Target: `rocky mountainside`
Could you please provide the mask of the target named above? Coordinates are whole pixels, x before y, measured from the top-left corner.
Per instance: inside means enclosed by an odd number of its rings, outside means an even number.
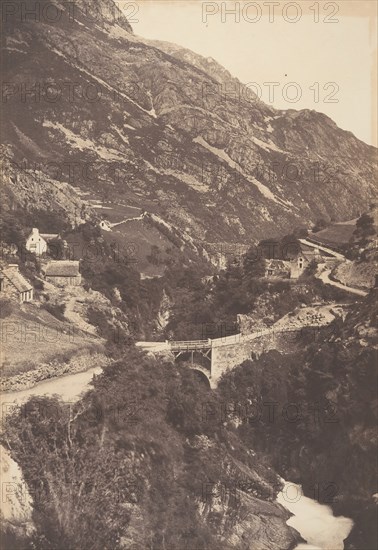
[[[277,110],[261,102],[252,91],[234,78],[212,58],[204,58],[179,46],[144,39],[135,35],[130,25],[111,0],[103,2],[81,0],[70,6],[56,1],[57,13],[50,2],[39,2],[39,20],[21,16],[28,2],[15,3],[15,14],[9,14],[3,23],[4,37],[3,138],[9,146],[3,151],[6,204],[65,211],[72,223],[97,215],[84,198],[86,193],[97,199],[140,208],[162,219],[165,229],[181,237],[184,244],[195,243],[206,249],[209,243],[230,242],[248,243],[286,231],[299,224],[308,224],[321,217],[339,220],[354,216],[367,205],[373,196],[377,151],[341,129],[328,117],[315,111]]]

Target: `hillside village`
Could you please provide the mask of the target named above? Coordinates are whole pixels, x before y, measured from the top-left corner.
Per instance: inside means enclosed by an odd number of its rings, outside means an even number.
[[[125,302],[125,296],[119,292],[120,283],[106,284],[107,292],[93,286],[93,281],[87,279],[92,269],[104,263],[103,255],[96,259],[95,264],[87,261],[86,254],[80,254],[80,250],[86,250],[86,246],[78,246],[78,240],[64,233],[44,233],[34,226],[26,234],[23,247],[15,247],[10,243],[4,243],[0,269],[0,301],[2,312],[1,330],[2,348],[3,388],[21,389],[51,376],[85,369],[94,353],[100,365],[110,361],[109,349],[120,349],[119,344],[135,337],[140,338],[140,328],[135,328],[135,314]],[[252,247],[252,265],[259,266],[253,276],[256,283],[260,281],[272,289],[283,283],[287,292],[287,305],[275,310],[282,299],[272,290],[257,297],[253,310],[246,315],[243,308],[235,311],[234,326],[230,333],[250,334],[260,327],[276,326],[278,330],[293,330],[315,325],[319,327],[329,324],[335,317],[343,317],[349,309],[347,302],[339,308],[333,299],[325,299],[313,287],[312,276],[346,292],[344,297],[363,296],[377,284],[377,260],[372,242],[368,242],[369,261],[350,261],[338,252],[340,245],[320,243],[318,235],[314,233],[306,237],[297,239],[292,236],[284,247],[272,241],[263,241],[259,247]],[[152,319],[151,328],[156,339],[171,337],[180,333],[172,314],[172,298],[163,291],[160,304],[156,304],[156,320]],[[231,268],[242,269],[248,251],[234,255],[235,246],[222,251],[227,264],[226,270],[218,269],[215,273],[222,274]],[[217,328],[231,326],[229,322],[219,323],[214,316],[214,322],[193,327],[197,331],[207,332],[207,338],[223,337]],[[214,266],[202,278],[205,288],[214,288]],[[350,274],[348,282],[340,280],[346,273]],[[186,329],[181,338],[188,339],[190,334]],[[94,233],[108,230],[100,226]],[[117,270],[118,258],[111,268]],[[60,350],[57,357],[56,344],[58,340]],[[87,277],[82,277],[83,265]],[[296,295],[303,296],[299,301]]]
[[[38,257],[41,262],[41,273],[44,280],[53,284],[58,287],[77,286],[82,284],[82,278],[80,272],[80,260],[60,259],[51,259],[56,256],[57,249],[63,256],[72,257],[67,241],[61,240],[62,249],[58,244],[61,237],[57,234],[50,234],[40,233],[38,228],[33,228],[26,239],[25,246],[26,250]],[[317,246],[313,247],[301,243],[300,250],[288,260],[277,259],[266,259],[264,277],[273,279],[278,278],[298,279],[312,262],[321,263],[322,261],[334,263],[335,258],[328,253],[322,253]],[[33,301],[33,286],[20,272],[17,264],[4,263],[1,269],[1,285],[0,290],[2,296],[21,303]],[[102,221],[99,227],[103,228]]]
[[[53,375],[84,370],[95,355],[98,365],[110,362],[109,350],[117,348],[119,343],[134,337],[140,338],[141,324],[135,329],[135,313],[141,305],[139,299],[132,310],[127,302],[128,296],[120,290],[127,274],[121,268],[119,251],[114,256],[111,240],[106,253],[103,248],[106,242],[103,238],[115,228],[101,220],[72,232],[43,232],[37,227],[31,227],[25,234],[24,240],[17,246],[9,242],[3,244],[3,252],[0,264],[0,301],[3,310],[1,328],[3,347],[1,361],[4,370],[2,388],[22,389]],[[231,269],[244,270],[247,256],[251,264],[251,275],[255,284],[263,283],[268,291],[257,297],[253,310],[246,315],[243,308],[234,312],[235,329],[246,336],[260,327],[277,326],[277,331],[316,325],[320,327],[328,324],[337,317],[342,318],[349,307],[347,303],[337,308],[334,299],[325,299],[313,287],[316,279],[343,291],[346,297],[363,296],[376,285],[377,261],[374,242],[371,238],[360,248],[351,241],[359,221],[355,220],[348,232],[349,246],[321,238],[326,231],[287,236],[282,241],[269,239],[249,248],[241,244],[215,247],[213,257],[219,259],[214,263],[204,263],[202,280],[205,288],[214,289],[214,281]],[[172,313],[173,298],[163,290],[159,303],[155,303],[156,320],[150,315],[150,328],[157,339],[174,337],[178,333]],[[287,304],[275,312],[276,302],[286,301],[272,290],[282,284],[287,291]],[[109,272],[109,281],[104,280],[105,286],[97,285],[99,268]],[[210,339],[220,337],[215,319],[211,325]],[[347,259],[341,252],[347,253],[348,247],[357,252],[355,260]],[[164,268],[168,279],[172,268],[167,264]],[[305,304],[298,300],[297,296],[306,296]],[[59,357],[56,351],[57,337],[59,341]],[[181,272],[175,265],[175,278]],[[189,338],[186,330],[181,337]],[[332,225],[327,233],[333,234]],[[149,261],[156,262],[152,255]],[[133,277],[139,275],[135,269]]]
[[[33,254],[41,260],[41,273],[44,280],[53,284],[59,287],[73,286],[81,284],[81,278],[79,265],[79,261],[71,260],[56,260],[52,259],[52,253],[54,250],[54,244],[59,238],[59,234],[40,234],[38,228],[33,228],[31,232],[28,236],[24,244],[26,250]],[[18,264],[2,262],[1,271],[1,284],[0,291],[3,297],[23,303],[33,301],[34,291],[32,284],[20,273]]]
[[[295,239],[295,243],[288,243],[282,253],[277,254],[275,241],[261,243],[261,248],[256,250],[256,259],[263,259],[263,277],[273,280],[280,279],[298,280],[310,266],[329,266],[335,274],[354,273],[359,267],[343,261],[345,257],[337,251],[339,246],[334,243],[327,244],[327,240],[322,236],[327,234],[327,229],[313,234],[308,238]],[[58,233],[41,233],[38,228],[33,227],[28,234],[22,246],[39,260],[42,280],[63,289],[69,286],[82,286],[82,276],[80,272],[80,262],[82,258],[77,258],[77,250]],[[32,302],[35,298],[33,285],[20,271],[18,264],[1,260],[1,284],[0,288],[1,296],[22,303]],[[374,286],[377,269],[377,260],[373,258],[369,266],[369,276],[361,279],[362,287],[369,288]],[[225,261],[240,261],[247,249],[242,247],[243,255],[232,253],[238,247],[230,246],[230,252],[223,251],[221,255],[225,258],[220,263],[221,267]],[[103,218],[98,224],[99,230],[109,232],[117,223],[112,224]],[[378,208],[374,207],[371,214],[376,227],[378,224]],[[267,246],[272,250],[265,256],[264,250]],[[146,213],[142,213],[137,219],[143,218]]]

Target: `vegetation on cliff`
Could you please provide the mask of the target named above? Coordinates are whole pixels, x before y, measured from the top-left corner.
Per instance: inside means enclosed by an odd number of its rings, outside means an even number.
[[[33,519],[36,529],[35,537],[27,542],[29,548],[98,550],[128,547],[157,549],[176,548],[233,548],[248,549],[250,539],[276,550],[290,547],[297,537],[285,522],[289,516],[274,500],[282,484],[276,474],[237,437],[235,425],[224,426],[221,397],[202,384],[190,370],[166,363],[161,363],[130,350],[123,360],[108,367],[93,381],[93,389],[75,404],[65,404],[54,398],[33,398],[8,418],[3,441],[22,468],[29,491],[34,497]],[[218,422],[209,421],[209,410],[216,411]]]
[[[300,481],[307,495],[333,507],[341,513],[358,521],[346,548],[374,549],[377,534],[373,498],[377,472],[374,467],[377,450],[376,429],[377,418],[376,397],[378,329],[378,314],[377,290],[373,290],[362,304],[355,305],[345,319],[337,318],[331,326],[308,335],[307,342],[301,339],[305,349],[285,356],[273,350],[252,363],[247,362],[227,374],[220,384],[219,392],[230,401],[230,409],[243,412],[238,432],[243,442],[269,455],[273,466],[288,479]]]

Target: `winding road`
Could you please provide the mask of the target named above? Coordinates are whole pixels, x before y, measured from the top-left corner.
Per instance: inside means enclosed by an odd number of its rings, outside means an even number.
[[[341,289],[354,294],[360,296],[364,297],[368,295],[368,292],[358,289],[350,287],[338,282],[332,280],[328,277],[331,273],[331,269],[326,269],[317,273],[316,277],[324,283]],[[320,266],[325,266],[325,264],[320,264]]]
[[[306,246],[310,247],[315,249],[315,248],[332,256],[336,259],[343,261],[347,261],[344,255],[329,248],[310,241],[306,239],[299,239],[299,242]]]
[[[318,270],[315,276],[319,279],[324,283],[341,289],[356,295],[364,297],[368,295],[366,291],[347,286],[339,282],[333,280],[329,277],[333,269],[327,269],[325,263],[323,263],[318,265]],[[322,246],[312,242],[306,239],[299,239],[300,242],[305,245],[310,247],[315,248],[332,256],[336,259],[343,262],[351,262],[345,256],[340,253],[333,250],[327,247]]]

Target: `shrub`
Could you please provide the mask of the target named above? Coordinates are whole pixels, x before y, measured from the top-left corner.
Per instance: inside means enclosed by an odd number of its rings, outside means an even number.
[[[0,302],[0,318],[3,319],[10,316],[11,315],[13,311],[13,307],[11,301],[7,299],[1,299]]]
[[[329,222],[322,218],[317,220],[312,230],[315,234],[316,233],[328,227],[330,224]]]
[[[52,315],[58,319],[59,320],[64,321],[66,320],[64,316],[65,308],[66,308],[65,304],[55,304],[47,303],[42,305],[42,307]]]

